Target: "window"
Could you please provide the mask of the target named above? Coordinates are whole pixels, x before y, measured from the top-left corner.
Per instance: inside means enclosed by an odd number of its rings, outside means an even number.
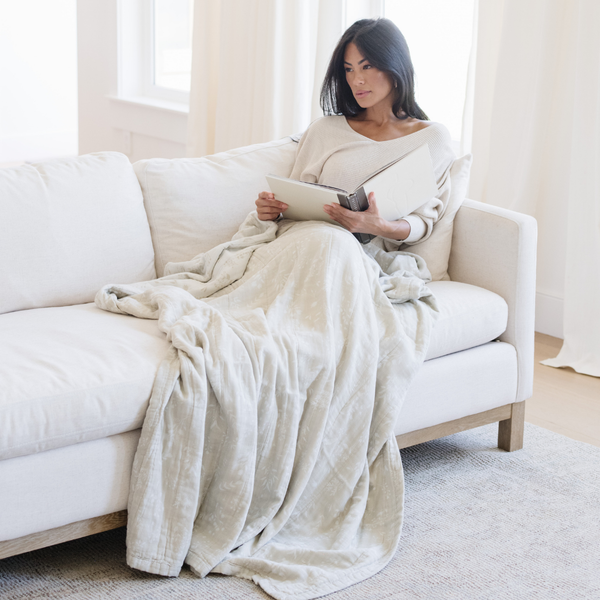
[[[190,86],[192,45],[193,0],[153,0],[150,24],[151,31],[149,38],[151,46],[150,54],[151,58],[148,91],[149,95],[166,97],[169,99],[184,98],[183,94],[189,94]]]
[[[475,0],[385,0],[385,16],[394,21],[404,35],[410,49],[416,75],[416,99],[429,118],[442,123],[447,126],[457,146],[461,139],[462,121],[467,89],[467,76],[473,36],[473,23],[475,7]]]
[[[127,101],[131,101],[151,105],[178,105],[182,110],[189,102],[191,67],[193,15],[193,0],[118,0],[118,31],[119,45],[118,49],[119,67],[118,98]]]

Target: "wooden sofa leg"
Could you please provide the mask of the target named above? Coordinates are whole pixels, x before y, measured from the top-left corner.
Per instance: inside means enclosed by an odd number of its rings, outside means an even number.
[[[499,422],[498,439],[498,447],[509,452],[515,451],[523,448],[524,423],[525,411],[525,402],[512,403],[511,418]]]

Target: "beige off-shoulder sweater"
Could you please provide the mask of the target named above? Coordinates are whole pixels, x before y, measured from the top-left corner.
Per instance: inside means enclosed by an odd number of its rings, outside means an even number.
[[[290,177],[301,181],[316,182],[349,190],[355,189],[369,175],[392,161],[409,153],[424,143],[429,144],[438,190],[438,194],[406,218],[411,227],[410,235],[402,243],[414,243],[422,241],[430,235],[434,224],[440,219],[446,208],[450,187],[449,171],[455,156],[452,150],[450,134],[444,125],[434,122],[414,133],[389,141],[375,141],[356,132],[348,123],[344,116],[328,116],[315,120],[300,139],[295,163]]]

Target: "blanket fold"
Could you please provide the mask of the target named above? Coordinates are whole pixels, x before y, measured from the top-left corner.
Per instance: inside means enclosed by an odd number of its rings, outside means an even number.
[[[131,567],[175,577],[185,562],[200,576],[215,572],[252,579],[276,599],[311,599],[346,587],[380,571],[395,553],[402,525],[403,474],[393,430],[407,390],[423,360],[438,307],[426,284],[429,274],[422,259],[404,252],[387,253],[369,244],[364,249],[346,230],[323,223],[262,222],[252,212],[232,240],[186,262],[168,265],[164,278],[139,284],[106,286],[97,294],[96,304],[104,309],[157,321],[173,347],[158,371],[134,463],[128,507],[127,558]]]

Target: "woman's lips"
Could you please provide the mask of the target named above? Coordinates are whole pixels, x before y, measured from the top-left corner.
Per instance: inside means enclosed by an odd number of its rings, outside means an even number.
[[[358,91],[356,92],[355,93],[355,97],[360,98],[364,97],[370,93],[370,91]]]

